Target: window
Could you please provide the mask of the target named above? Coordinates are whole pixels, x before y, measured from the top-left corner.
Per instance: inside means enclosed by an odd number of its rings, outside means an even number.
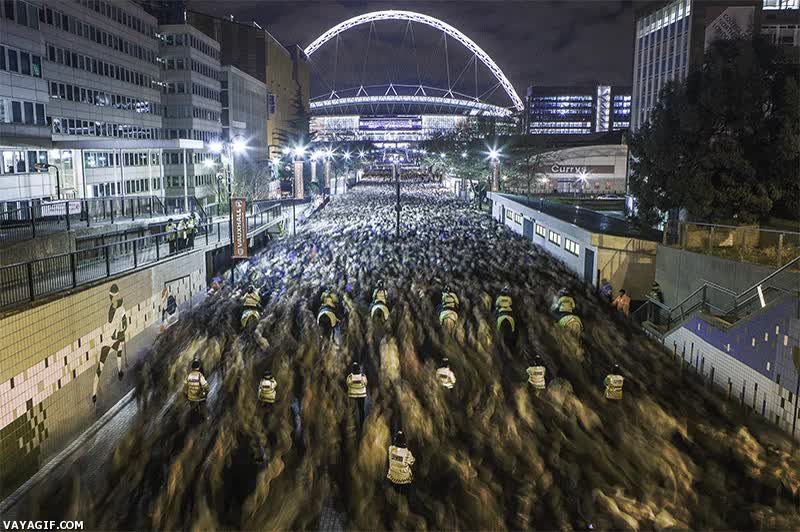
[[[34,107],[32,102],[23,102],[24,114],[25,114],[24,119],[25,124],[33,125],[35,122]]]
[[[576,256],[580,256],[580,245],[573,241],[567,238],[565,238],[564,248],[570,253]]]
[[[22,107],[21,102],[17,101],[12,101],[12,123],[22,123]]]
[[[33,76],[41,78],[42,77],[41,64],[41,57],[38,55],[32,55],[31,67],[31,71]]]
[[[0,70],[6,70],[6,53],[5,48],[4,46],[0,46]]]
[[[521,213],[514,213],[514,222],[518,224],[522,224],[522,217]]]
[[[30,54],[25,52],[20,52],[20,59],[21,73],[27,75],[31,75],[30,58]]]
[[[546,237],[546,231],[545,227],[537,223],[535,226],[535,233],[541,237],[544,238]]]
[[[19,72],[18,61],[17,51],[12,49],[8,49],[8,70],[14,72]]]
[[[560,247],[561,243],[561,235],[551,230],[549,232],[548,239],[550,242]]]
[[[506,218],[509,220],[513,220],[513,216],[514,214],[512,210],[506,209]]]

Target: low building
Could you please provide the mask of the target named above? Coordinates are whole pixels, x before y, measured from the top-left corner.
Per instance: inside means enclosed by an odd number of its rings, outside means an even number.
[[[625,178],[627,167],[628,146],[623,144],[610,144],[567,148],[542,154],[542,164],[534,169],[537,179],[537,188],[549,192],[555,191],[563,193],[620,194],[625,193]]]
[[[599,286],[604,278],[609,280],[614,289],[625,288],[632,299],[643,300],[655,277],[656,267],[656,249],[662,235],[657,231],[641,229],[626,221],[586,209],[538,199],[526,200],[525,197],[499,193],[488,193],[489,198],[492,202],[492,215],[498,221],[562,261],[589,285]]]

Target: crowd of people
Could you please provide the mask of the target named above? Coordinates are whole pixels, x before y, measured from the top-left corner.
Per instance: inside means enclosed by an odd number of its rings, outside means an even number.
[[[168,243],[170,254],[185,250],[194,248],[194,242],[198,229],[198,215],[193,211],[190,215],[182,217],[176,222],[174,218],[169,218],[165,227],[166,239]]]
[[[627,528],[796,529],[800,526],[800,460],[796,445],[775,427],[727,402],[638,331],[560,262],[482,213],[447,195],[438,184],[403,182],[400,237],[395,234],[395,187],[365,182],[329,203],[294,237],[272,242],[265,251],[237,268],[237,287],[218,281],[207,300],[162,334],[137,372],[140,415],[109,463],[107,483],[89,486],[69,481],[42,494],[42,515],[80,515],[92,528],[303,529],[316,527],[326,506],[337,508],[351,529],[556,529]],[[576,313],[582,320],[578,341],[557,322]],[[498,333],[507,316],[513,316],[513,335],[505,340]],[[441,312],[455,309],[453,329],[445,332]],[[241,323],[245,310],[257,310],[256,320]],[[186,397],[201,398],[202,408],[188,408]],[[335,332],[322,333],[322,314]]]

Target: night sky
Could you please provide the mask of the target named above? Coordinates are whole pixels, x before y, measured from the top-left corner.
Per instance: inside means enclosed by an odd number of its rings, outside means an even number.
[[[631,85],[633,34],[633,14],[630,0],[565,1],[561,0],[515,1],[326,1],[230,0],[224,1],[192,0],[189,8],[219,16],[233,15],[239,21],[254,20],[285,44],[297,43],[304,47],[326,30],[345,19],[375,10],[398,9],[415,11],[438,18],[462,31],[487,52],[511,80],[522,98],[528,84],[552,84],[604,82],[613,85]],[[314,64],[312,96],[337,88],[391,82],[447,87],[447,74],[442,33],[420,25],[414,25],[413,32],[416,48],[412,47],[410,36],[405,22],[379,22],[370,42],[368,25],[341,34],[339,53],[331,40],[311,57]],[[474,67],[466,66],[471,56],[461,44],[447,38],[452,81],[463,71],[456,89],[467,94],[475,93]],[[495,81],[482,65],[478,70],[478,94],[488,89]],[[501,91],[485,99],[490,100],[505,97]],[[365,52],[369,40],[369,54]]]

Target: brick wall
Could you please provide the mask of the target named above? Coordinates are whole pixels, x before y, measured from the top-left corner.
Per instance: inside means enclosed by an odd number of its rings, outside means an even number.
[[[0,322],[0,498],[7,495],[102,414],[101,410],[111,405],[130,388],[128,379],[119,383],[116,351],[109,353],[99,380],[97,405],[92,402],[93,385],[102,347],[113,344],[109,312],[112,302],[109,289],[115,284],[118,290],[113,300],[124,308],[128,323],[124,342],[119,344],[124,365],[132,366],[147,343],[152,343],[153,326],[161,320],[161,290],[167,286],[180,305],[205,288],[205,256],[201,251],[176,258],[148,269],[132,273],[5,317]]]

